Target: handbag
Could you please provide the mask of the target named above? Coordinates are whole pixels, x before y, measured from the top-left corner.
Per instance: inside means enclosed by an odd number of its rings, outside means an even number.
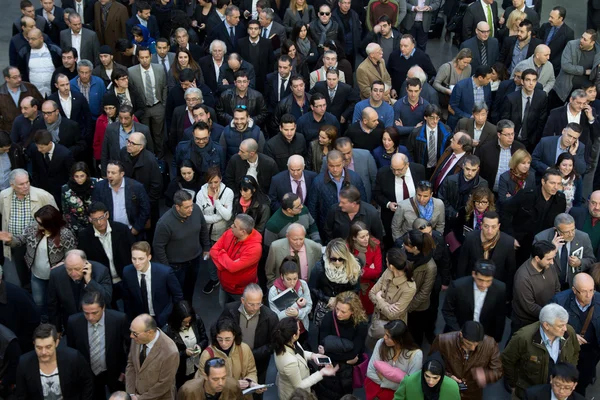
[[[319,327],[323,318],[327,312],[331,311],[330,310],[328,306],[325,302],[318,300],[314,309],[314,316],[313,321],[316,326]]]
[[[367,353],[363,353],[358,364],[354,365],[352,371],[352,383],[353,389],[355,389],[363,387],[367,375],[367,371],[369,362],[369,357]],[[337,320],[334,312],[332,316],[337,335],[341,338],[338,327]]]

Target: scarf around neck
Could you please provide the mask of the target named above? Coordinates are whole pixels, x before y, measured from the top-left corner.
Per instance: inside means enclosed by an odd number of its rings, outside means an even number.
[[[327,277],[331,282],[339,284],[346,284],[350,281],[346,273],[346,269],[343,267],[337,268],[330,264],[329,260],[325,258],[324,263],[324,267],[325,273]]]
[[[367,250],[368,250],[366,246],[363,246],[358,243],[355,242],[354,245],[355,251],[359,254],[355,254],[356,256],[359,260],[361,264],[361,265],[366,266],[366,254]]]
[[[500,235],[500,231],[498,231],[495,236],[491,239],[486,241],[482,241],[483,254],[483,258],[487,260],[490,259],[490,252],[497,244],[499,240]]]
[[[275,281],[273,285],[274,286],[281,292],[286,290],[288,289],[285,285],[280,275]],[[293,288],[296,293],[299,293],[301,290],[301,281],[302,280],[298,279],[295,286]]]
[[[416,202],[420,216],[420,217],[425,219],[428,221],[430,221],[432,217],[434,208],[433,205],[433,198],[430,198],[430,199],[427,204],[423,207],[417,200]]]
[[[524,188],[526,180],[527,180],[529,174],[529,170],[526,174],[522,174],[518,172],[514,169],[510,169],[510,177],[512,181],[516,183],[515,192],[515,194],[520,190]]]
[[[46,129],[51,133],[53,137],[53,141],[58,144],[60,140],[59,137],[59,127],[62,121],[62,117],[59,112],[59,114],[57,119],[54,123],[50,124],[46,124]]]
[[[319,36],[319,45],[323,45],[325,43],[326,39],[327,32],[331,29],[333,23],[333,19],[330,19],[327,25],[323,25],[320,21],[310,24],[312,29],[314,25],[314,29]]]

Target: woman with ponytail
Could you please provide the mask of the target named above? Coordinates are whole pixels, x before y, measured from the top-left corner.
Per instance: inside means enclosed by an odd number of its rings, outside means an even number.
[[[403,237],[403,246],[406,252],[408,262],[412,264],[412,274],[416,288],[416,292],[408,307],[408,318],[407,325],[417,344],[421,345],[423,341],[423,337],[426,332],[428,340],[433,341],[433,331],[435,327],[435,319],[431,321],[432,317],[427,311],[430,305],[430,300],[437,273],[437,267],[433,257],[435,246],[435,242],[430,234],[413,229],[406,233]],[[432,295],[438,295],[438,292]]]
[[[394,400],[460,400],[461,398],[458,383],[446,375],[445,364],[439,352],[435,352],[429,356],[425,362],[421,371],[416,372],[402,380],[400,385],[394,396]]]
[[[276,380],[279,398],[281,400],[289,400],[296,388],[311,390],[311,387],[319,382],[326,376],[334,376],[338,370],[339,366],[328,365],[311,375],[308,365],[308,360],[312,360],[319,365],[318,358],[326,356],[304,350],[301,345],[297,342],[300,336],[300,330],[299,325],[296,319],[292,317],[286,317],[279,321],[272,334],[272,345],[275,352],[275,364],[278,372]]]

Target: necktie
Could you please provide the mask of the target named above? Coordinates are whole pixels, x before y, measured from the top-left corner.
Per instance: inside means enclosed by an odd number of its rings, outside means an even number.
[[[286,87],[285,89],[285,84],[287,80],[282,78],[281,81],[281,83],[279,91],[279,100],[283,99]]]
[[[598,222],[599,220],[600,222],[600,218],[598,218],[592,217],[591,219],[592,227],[596,227],[595,226]]]
[[[402,179],[403,189],[403,200],[405,200],[409,198],[410,197],[408,188],[406,183],[406,179],[404,175],[401,179]]]
[[[145,90],[146,102],[148,107],[152,107],[154,104],[154,98],[152,90],[152,85],[149,70],[145,71]]]
[[[304,202],[303,195],[302,187],[301,185],[301,181],[299,180],[295,180],[293,181],[297,184],[296,193],[296,194],[300,199],[302,203]]]
[[[44,160],[47,166],[49,165],[51,161],[50,158],[49,153],[45,153],[44,156]]]
[[[487,49],[486,42],[481,42],[482,44],[480,49],[481,59],[481,64],[483,65],[487,65],[488,60],[487,59]]]
[[[166,65],[166,63],[165,58],[161,58],[161,63],[165,72],[166,75],[168,72]]]
[[[139,360],[140,362],[140,366],[141,368],[146,358],[147,354],[146,355],[147,349],[147,345],[145,344],[141,346],[143,347],[142,348],[140,352],[140,356]]]
[[[556,32],[557,28],[556,27],[552,27],[549,33],[547,38],[546,39],[545,44],[548,45],[551,41]]]
[[[562,248],[561,252],[560,263],[560,274],[559,279],[561,284],[567,281],[566,280],[566,279],[568,267],[568,252],[566,243]]]
[[[94,323],[89,345],[90,353],[90,360],[91,368],[94,374],[97,375],[103,371],[101,365],[102,355],[100,352],[100,334],[98,324],[95,324]]]
[[[234,39],[234,31],[233,27],[230,26],[229,28],[230,32],[230,37],[233,42]]]
[[[267,28],[263,28],[262,37],[264,38],[268,38],[267,33]]]
[[[83,0],[82,1],[82,2],[77,2],[77,13],[80,15],[82,24],[84,23],[84,16],[83,9],[83,5],[82,5]]]
[[[454,152],[449,158],[440,172],[436,178],[434,190],[436,193],[444,177],[452,165],[455,158],[456,158]]]
[[[329,96],[331,101],[333,101],[333,100],[335,96],[335,92],[336,94],[335,90],[331,90],[330,88],[329,92]]]
[[[490,5],[488,3],[487,6],[487,21],[490,28],[490,37],[494,37],[494,24],[492,10]]]
[[[148,294],[147,285],[145,277],[145,274],[141,274],[141,281],[140,283],[142,300],[143,308],[144,313],[149,313],[148,298]]]
[[[435,165],[437,161],[436,157],[437,153],[437,149],[435,145],[435,133],[434,129],[429,131],[428,144],[428,160],[427,165],[429,166],[433,166]]]
[[[520,138],[525,139],[527,136],[527,119],[529,111],[530,105],[530,101],[531,97],[529,96],[528,96],[523,114],[522,121],[522,125],[520,134]]]

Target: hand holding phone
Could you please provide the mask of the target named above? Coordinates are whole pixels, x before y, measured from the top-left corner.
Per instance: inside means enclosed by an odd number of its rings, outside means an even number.
[[[316,361],[318,365],[327,365],[332,364],[331,360],[328,356],[324,356],[322,355],[318,357],[317,357]]]

